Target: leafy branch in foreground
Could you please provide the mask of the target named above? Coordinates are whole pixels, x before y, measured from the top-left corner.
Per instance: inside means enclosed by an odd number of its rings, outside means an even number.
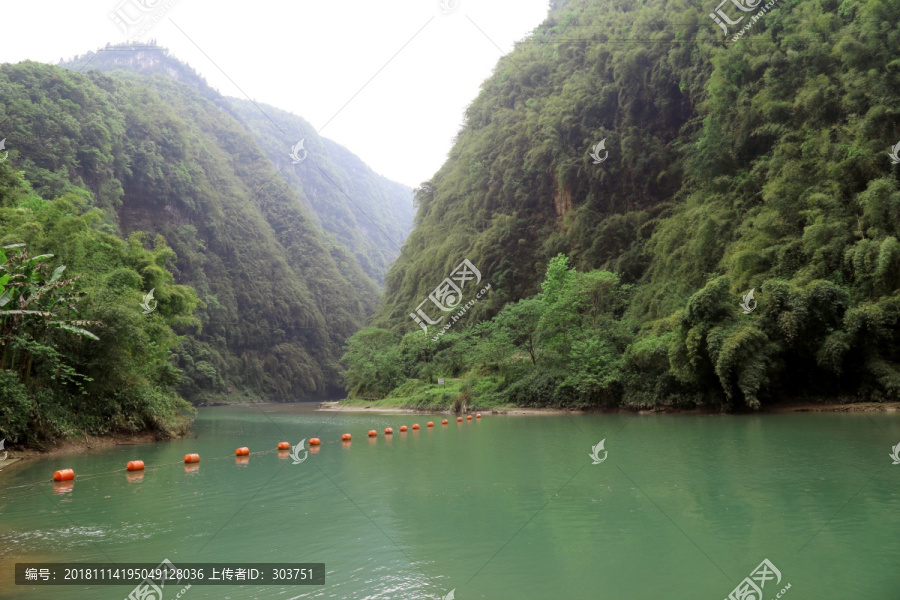
[[[76,306],[82,295],[73,289],[78,278],[61,279],[66,267],[62,264],[48,274],[52,253],[30,257],[24,244],[14,244],[0,248],[0,351],[0,370],[10,369],[16,372],[20,382],[27,385],[31,379],[36,356],[50,363],[53,378],[61,377],[78,385],[74,370],[67,368],[56,350],[52,332],[58,330],[95,340],[100,338],[83,327],[101,325],[99,321],[65,318],[79,315]]]

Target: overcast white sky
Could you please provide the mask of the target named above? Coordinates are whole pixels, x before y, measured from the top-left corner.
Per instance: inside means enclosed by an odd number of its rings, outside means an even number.
[[[288,110],[310,121],[320,134],[347,147],[380,174],[413,187],[430,178],[443,163],[462,122],[462,114],[501,57],[545,19],[549,0],[444,0],[453,10],[443,14],[439,0],[257,0],[250,2],[199,0],[8,0],[4,2],[0,62],[38,61],[51,63],[128,39],[110,15],[117,12],[137,21],[139,6],[154,7],[140,27],[160,11],[164,14],[141,40],[154,39],[196,70],[224,95],[249,98]],[[285,140],[286,151],[299,140]]]

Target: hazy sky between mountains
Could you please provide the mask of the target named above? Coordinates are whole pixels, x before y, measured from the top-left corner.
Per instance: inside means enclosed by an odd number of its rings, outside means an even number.
[[[456,10],[442,15],[438,0],[255,0],[251,2],[199,0],[175,0],[174,5],[141,41],[152,39],[198,71],[219,92],[276,106],[305,118],[324,136],[344,145],[380,174],[413,187],[429,179],[443,163],[460,128],[465,107],[477,96],[481,83],[490,75],[498,60],[546,18],[548,0],[458,0]],[[4,0],[0,62],[36,61],[53,63],[127,39],[110,16],[125,0]],[[296,140],[289,131],[284,143],[286,157]],[[0,128],[0,139],[9,135],[9,125]],[[11,136],[6,147],[15,147]]]

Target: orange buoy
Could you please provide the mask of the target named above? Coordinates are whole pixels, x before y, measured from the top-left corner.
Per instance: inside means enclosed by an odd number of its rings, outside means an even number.
[[[462,422],[463,420],[463,418],[461,417],[457,417],[457,422]]]
[[[448,424],[448,420],[447,419],[443,419],[445,420],[442,420],[442,425],[446,425]]]
[[[184,462],[187,463],[195,463],[199,462],[200,459],[199,454],[194,453],[192,454],[186,454],[184,458]]]
[[[288,442],[279,442],[277,445],[277,449],[280,450],[289,450],[290,448],[290,443]]]
[[[371,437],[376,437],[377,435],[377,431],[375,430],[369,430],[368,432],[368,436]]]
[[[393,429],[389,427],[384,430],[385,434],[391,434],[393,433]]]
[[[413,424],[412,428],[413,430],[417,430],[421,428],[420,427],[418,424]]]
[[[235,451],[235,455],[238,456],[247,456],[251,453],[250,452],[248,447],[240,447],[242,448],[237,448]]]
[[[53,480],[57,482],[73,480],[75,475],[73,469],[63,469],[63,470],[54,471]]]
[[[406,432],[407,430],[407,426],[403,425],[404,426],[400,426],[400,431],[402,432]]]
[[[482,416],[479,412],[478,414],[477,412],[476,417],[478,419],[482,418]]]
[[[434,426],[434,422],[429,421],[427,424],[427,427],[432,427]]]
[[[129,471],[140,471],[144,470],[145,466],[143,460],[135,460],[127,462],[126,469]]]
[[[311,438],[309,441],[309,445],[312,446],[317,446],[321,444],[321,442],[319,438]]]
[[[471,415],[467,415],[467,420],[472,420],[472,416]]]
[[[342,441],[351,441],[351,434],[347,433],[346,433],[341,436]]]

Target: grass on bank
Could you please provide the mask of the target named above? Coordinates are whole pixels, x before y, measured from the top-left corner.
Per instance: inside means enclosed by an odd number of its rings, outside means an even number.
[[[426,410],[460,412],[467,408],[473,410],[495,410],[515,408],[496,393],[492,393],[497,384],[493,377],[483,377],[475,379],[445,379],[444,385],[422,379],[410,379],[391,391],[385,398],[348,398],[340,401],[340,405],[352,407],[393,408],[416,410]]]

